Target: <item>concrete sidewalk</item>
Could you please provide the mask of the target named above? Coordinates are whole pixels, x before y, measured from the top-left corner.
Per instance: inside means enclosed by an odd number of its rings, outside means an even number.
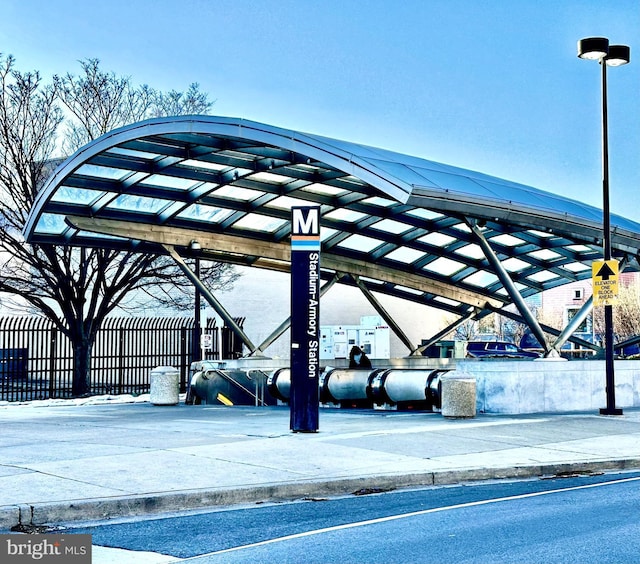
[[[79,405],[68,402],[0,406],[0,531],[15,527],[168,512],[212,506],[275,500],[307,498],[400,487],[459,483],[472,480],[536,476],[640,468],[640,409],[626,409],[623,416],[605,417],[595,413],[512,416],[479,414],[475,419],[445,419],[439,413],[320,409],[320,433],[290,433],[288,407],[155,406],[140,399],[133,403],[103,399]]]

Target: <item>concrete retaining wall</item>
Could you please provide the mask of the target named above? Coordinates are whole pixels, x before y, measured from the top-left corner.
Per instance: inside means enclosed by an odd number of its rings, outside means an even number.
[[[486,361],[458,360],[457,368],[476,378],[477,411],[487,413],[517,414],[576,411],[596,411],[606,406],[605,379],[605,361],[587,360],[576,360],[570,361],[541,359],[533,361]],[[615,393],[616,407],[640,407],[640,361],[623,360],[615,362],[614,368],[616,389]]]

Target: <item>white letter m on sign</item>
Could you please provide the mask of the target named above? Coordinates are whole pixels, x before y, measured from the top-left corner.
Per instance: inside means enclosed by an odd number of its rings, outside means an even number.
[[[319,235],[319,208],[294,208],[292,211],[292,222],[293,220],[292,231],[293,235]],[[306,219],[304,213],[306,212]]]

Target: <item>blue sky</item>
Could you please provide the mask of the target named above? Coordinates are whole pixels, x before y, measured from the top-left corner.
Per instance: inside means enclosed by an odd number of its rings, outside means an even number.
[[[55,0],[3,0],[0,27],[0,52],[15,55],[19,70],[40,70],[45,77],[68,72],[79,73],[79,59],[100,58],[103,69],[164,90],[184,90],[194,81],[216,101],[213,114],[246,118],[270,124],[378,146],[476,170],[557,193],[600,207],[602,203],[600,69],[597,63],[576,58],[577,39],[601,35],[631,46],[632,63],[608,71],[611,210],[640,222],[640,0],[316,0],[111,0],[107,2]]]

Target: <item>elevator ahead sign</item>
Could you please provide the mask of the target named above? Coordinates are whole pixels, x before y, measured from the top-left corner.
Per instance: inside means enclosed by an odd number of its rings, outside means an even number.
[[[618,282],[619,274],[619,262],[614,259],[609,260],[593,261],[592,266],[593,300],[593,306],[598,306],[617,305],[618,290],[619,286]]]

